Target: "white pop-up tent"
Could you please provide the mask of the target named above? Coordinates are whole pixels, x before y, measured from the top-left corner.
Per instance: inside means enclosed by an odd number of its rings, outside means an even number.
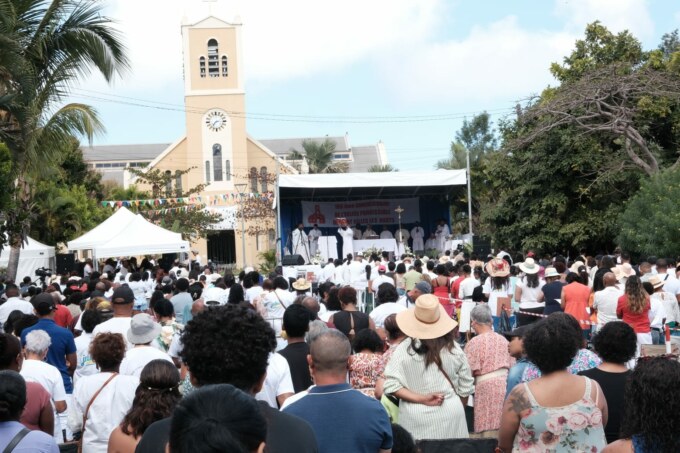
[[[191,249],[188,241],[184,241],[179,233],[175,233],[153,224],[140,215],[136,215],[122,206],[118,211],[92,230],[80,237],[67,243],[69,250],[91,250],[96,258],[116,257],[183,252],[187,252]]]
[[[34,239],[28,237],[26,242],[22,247],[20,254],[17,272],[17,280],[21,280],[24,276],[29,276],[32,280],[36,280],[35,270],[42,267],[54,269],[55,253],[55,248],[41,243]],[[10,254],[10,249],[7,245],[0,253],[0,267],[7,267]]]

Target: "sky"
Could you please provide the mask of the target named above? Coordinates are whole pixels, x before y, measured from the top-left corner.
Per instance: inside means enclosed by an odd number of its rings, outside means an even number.
[[[131,70],[109,84],[94,75],[74,86],[72,100],[95,106],[107,130],[93,144],[172,143],[184,133],[181,25],[183,20],[193,23],[211,14],[228,21],[242,20],[246,91],[247,131],[257,139],[349,135],[351,146],[385,143],[389,162],[400,170],[432,170],[438,160],[448,157],[450,144],[464,119],[487,110],[495,124],[512,113],[513,105],[555,83],[548,70],[551,62],[561,62],[583,35],[586,24],[598,20],[614,32],[629,30],[648,48],[656,48],[663,34],[680,27],[680,3],[663,0],[367,0],[214,0],[108,0],[104,12],[117,22],[130,56]]]

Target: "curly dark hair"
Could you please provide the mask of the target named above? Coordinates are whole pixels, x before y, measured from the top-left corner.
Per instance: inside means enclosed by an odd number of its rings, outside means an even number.
[[[356,334],[352,342],[352,348],[357,353],[364,350],[368,350],[374,353],[380,352],[384,350],[384,342],[376,332],[371,329],[363,329]]]
[[[341,304],[338,295],[340,288],[335,286],[330,288],[326,302],[326,306],[327,310],[332,311],[341,311]]]
[[[625,390],[624,412],[621,424],[621,438],[631,438],[634,434],[642,443],[641,450],[665,453],[680,452],[680,417],[674,416],[680,412],[680,388],[677,384],[680,380],[680,362],[663,357],[641,358],[628,379]]]
[[[186,363],[198,385],[229,383],[249,393],[266,372],[269,355],[276,347],[275,334],[269,323],[252,310],[231,304],[198,313],[186,326],[182,338],[183,349],[181,355],[182,361]]]
[[[634,357],[636,352],[637,338],[633,328],[624,322],[607,322],[592,339],[592,343],[596,353],[606,362],[622,364],[628,361]]]
[[[398,292],[393,284],[387,282],[379,285],[376,300],[381,304],[391,302],[398,302],[399,298]]]
[[[304,337],[305,333],[309,330],[309,323],[311,322],[313,314],[308,308],[300,304],[290,304],[285,310],[283,317],[283,327],[289,338],[297,338]],[[300,296],[304,298],[307,296]]]
[[[150,425],[156,421],[169,417],[182,397],[179,391],[180,375],[174,364],[166,360],[157,359],[148,363],[143,369],[140,376],[140,383],[137,388],[132,406],[120,424],[121,429],[124,434],[133,436],[138,439]]]
[[[575,357],[582,344],[582,338],[581,333],[576,331],[570,315],[563,313],[554,313],[547,318],[534,323],[525,335],[523,341],[524,348],[529,359],[538,367],[542,374],[547,374],[559,370],[567,368]]]
[[[119,366],[125,356],[127,345],[122,335],[118,333],[110,333],[100,333],[95,336],[90,345],[89,349],[92,360],[96,363],[98,367],[102,372],[109,371],[117,371]]]

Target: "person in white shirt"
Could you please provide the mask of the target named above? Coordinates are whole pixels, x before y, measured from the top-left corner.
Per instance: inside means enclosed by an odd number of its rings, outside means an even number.
[[[383,226],[380,235],[380,239],[393,239],[394,237],[392,233],[388,230],[387,226]]]
[[[33,314],[34,307],[31,303],[19,297],[19,289],[14,283],[7,283],[5,294],[8,298],[0,307],[0,326],[4,325],[12,311],[18,310],[27,315]]]
[[[384,283],[388,283],[395,287],[395,283],[393,278],[385,275],[387,269],[385,265],[379,265],[377,269],[378,276],[372,279],[372,283],[371,288],[372,292],[377,294],[380,285]]]
[[[260,285],[260,274],[256,271],[253,270],[247,273],[243,283],[245,291],[244,297],[246,302],[253,302],[260,296],[264,289]]]
[[[450,228],[446,223],[444,219],[440,219],[438,225],[436,229],[435,235],[437,240],[437,248],[440,252],[444,252],[446,247],[445,246],[448,236],[450,236]]]
[[[93,272],[93,265],[92,259],[88,258],[87,260],[86,258],[85,264],[83,270],[83,277],[88,279],[89,275]]]
[[[367,225],[366,229],[363,233],[362,236],[363,239],[367,239],[372,238],[378,236],[378,234],[373,230],[371,225]]]
[[[430,237],[429,237],[425,243],[425,250],[436,250],[437,248],[437,239],[435,233],[431,233]]]
[[[329,258],[328,262],[324,267],[322,271],[322,282],[327,282],[332,280],[335,272],[335,266],[333,258]]]
[[[384,328],[384,321],[390,315],[407,309],[403,304],[397,303],[399,299],[399,296],[393,283],[382,283],[378,289],[376,300],[376,307],[369,313],[369,317],[374,321],[376,327]]]
[[[415,227],[411,230],[410,234],[412,239],[412,251],[425,251],[424,238],[424,231],[419,222],[415,222]]]
[[[288,290],[289,286],[287,281],[283,276],[278,276],[272,281],[274,289],[262,299],[261,303],[265,312],[264,319],[268,321],[274,330],[277,342],[277,350],[283,349],[288,344],[282,337],[282,325],[283,315],[287,307],[294,303],[296,295]]]
[[[75,386],[73,394],[73,403],[69,411],[69,427],[74,432],[79,432],[83,430],[83,423],[85,412],[85,428],[82,440],[84,453],[107,453],[109,438],[114,429],[118,426],[132,406],[139,383],[139,379],[135,376],[127,376],[118,373],[121,362],[125,355],[126,343],[121,334],[105,332],[96,336],[91,343],[91,350],[92,358],[101,372],[96,374],[82,377]]]
[[[144,367],[150,362],[157,359],[167,360],[172,363],[172,360],[167,353],[151,346],[151,342],[155,340],[160,334],[162,329],[160,324],[154,321],[153,317],[146,313],[141,313],[133,316],[130,327],[126,335],[128,342],[134,345],[133,349],[128,349],[120,366],[119,374],[139,377]]]
[[[51,344],[51,339],[48,333],[43,330],[35,330],[30,332],[26,336],[26,343],[24,347],[25,360],[23,362],[20,373],[25,380],[29,382],[35,382],[41,384],[51,396],[56,413],[63,413],[67,408],[67,397],[62,376],[59,370],[55,367],[45,362],[48,350]],[[55,413],[55,435],[58,430],[57,418]]]
[[[362,239],[362,233],[361,229],[360,224],[357,223],[355,227],[351,229],[351,230],[353,234],[353,238],[354,240],[358,240]]]
[[[593,307],[597,312],[597,318],[598,322],[597,326],[597,330],[600,330],[606,323],[618,320],[616,312],[618,300],[624,293],[617,284],[617,280],[614,273],[609,272],[603,275],[603,281],[605,288],[602,290],[594,293],[593,303]]]
[[[89,347],[93,338],[93,330],[97,324],[101,322],[101,318],[99,312],[95,309],[91,309],[83,312],[80,317],[83,333],[74,339],[77,352],[77,362],[76,369],[73,376],[73,381],[74,385],[81,377],[98,373],[99,371],[91,357]]]
[[[680,310],[675,295],[670,293],[665,290],[667,284],[657,275],[650,277],[649,281],[653,286],[655,291],[650,298],[650,305],[656,305],[657,311],[650,323],[652,338],[654,344],[665,344],[665,334],[664,327],[667,322],[680,322]]]
[[[337,285],[342,285],[348,283],[345,279],[346,264],[339,259],[335,261],[335,265],[334,274],[332,278],[332,282]]]
[[[132,291],[128,286],[124,285],[115,289],[111,299],[114,314],[112,318],[96,326],[92,332],[95,337],[99,334],[107,332],[120,334],[125,339],[131,323],[132,317],[134,299],[134,295]],[[132,348],[133,344],[128,342],[128,348]]]
[[[463,274],[460,278],[462,279],[459,285],[458,294],[458,299],[468,300],[472,300],[473,294],[475,288],[481,285],[479,281],[471,275],[472,271],[469,264],[465,264],[463,267]]]
[[[278,353],[272,353],[269,358],[265,380],[261,391],[255,395],[256,400],[264,401],[273,408],[276,409],[283,405],[286,399],[294,394],[294,390],[288,361]]]
[[[346,221],[341,221],[340,226],[337,231],[343,242],[342,251],[343,255],[340,259],[345,259],[349,254],[354,254],[354,247],[353,242],[355,238],[356,234],[353,230],[349,228]],[[361,237],[359,234],[359,240]]]
[[[311,256],[315,256],[319,249],[319,239],[322,235],[322,234],[317,224],[314,224],[313,227],[308,234],[308,236],[310,247],[310,252]]]

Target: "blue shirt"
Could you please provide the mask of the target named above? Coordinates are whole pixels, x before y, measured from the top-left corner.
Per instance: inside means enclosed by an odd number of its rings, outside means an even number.
[[[43,318],[34,325],[23,330],[21,336],[22,345],[26,344],[26,335],[30,332],[36,330],[43,330],[51,337],[51,343],[47,355],[47,362],[57,368],[61,373],[66,393],[72,394],[73,388],[70,374],[68,372],[65,356],[69,354],[75,354],[77,350],[75,344],[73,335],[69,330],[56,325],[53,319]]]
[[[312,387],[307,395],[283,410],[305,420],[311,425],[316,436],[320,452],[329,453],[375,453],[380,449],[391,449],[393,444],[392,430],[388,416],[385,410],[378,401],[369,397],[354,389],[348,383]]]
[[[31,431],[20,441],[13,451],[13,453],[59,453],[59,449],[53,437],[41,431]],[[22,424],[16,421],[0,422],[0,451],[3,451],[12,440],[24,427]]]
[[[516,364],[511,367],[508,373],[507,379],[506,392],[506,398],[516,385],[520,383],[525,369],[528,365],[530,363],[527,358],[523,357],[517,360]]]

